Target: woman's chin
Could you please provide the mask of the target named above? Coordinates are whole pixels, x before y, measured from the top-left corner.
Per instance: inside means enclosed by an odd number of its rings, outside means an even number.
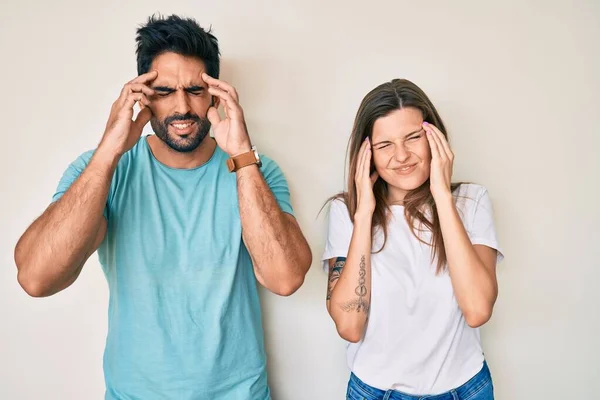
[[[407,193],[416,189],[423,185],[426,182],[427,178],[415,177],[410,177],[402,178],[395,176],[390,176],[389,179],[383,178],[387,182],[389,191],[394,191]]]

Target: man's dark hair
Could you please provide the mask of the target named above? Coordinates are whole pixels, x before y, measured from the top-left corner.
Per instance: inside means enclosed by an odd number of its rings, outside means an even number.
[[[174,15],[168,17],[150,16],[147,23],[138,29],[136,38],[137,46],[137,69],[139,75],[149,72],[153,60],[164,52],[173,52],[185,56],[196,57],[204,62],[207,74],[218,79],[220,67],[218,42],[215,36],[211,34],[210,29],[206,31],[194,20],[190,18],[184,18]]]

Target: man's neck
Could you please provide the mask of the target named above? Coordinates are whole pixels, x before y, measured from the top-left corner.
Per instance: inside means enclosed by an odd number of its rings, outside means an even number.
[[[176,169],[190,169],[198,167],[206,163],[212,156],[216,148],[216,141],[208,135],[197,148],[190,152],[178,152],[170,147],[155,135],[149,135],[146,139],[151,152],[158,161],[167,166]]]

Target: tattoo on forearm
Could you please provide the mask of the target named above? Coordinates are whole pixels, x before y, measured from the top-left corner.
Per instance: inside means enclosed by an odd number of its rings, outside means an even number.
[[[338,257],[332,267],[331,266],[329,270],[328,287],[326,300],[330,300],[334,285],[337,280],[338,280],[345,265],[346,259],[345,257]]]
[[[359,276],[358,285],[355,290],[355,294],[359,297],[342,305],[342,310],[348,312],[352,311],[369,313],[369,303],[366,299],[368,292],[366,285],[366,257],[363,255],[360,262],[359,269]]]

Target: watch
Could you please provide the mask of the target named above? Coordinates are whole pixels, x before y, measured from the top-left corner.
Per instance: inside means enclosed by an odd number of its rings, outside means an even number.
[[[255,164],[259,167],[263,166],[258,152],[256,146],[252,146],[249,152],[239,154],[231,157],[226,161],[229,172],[234,172],[244,167]]]

